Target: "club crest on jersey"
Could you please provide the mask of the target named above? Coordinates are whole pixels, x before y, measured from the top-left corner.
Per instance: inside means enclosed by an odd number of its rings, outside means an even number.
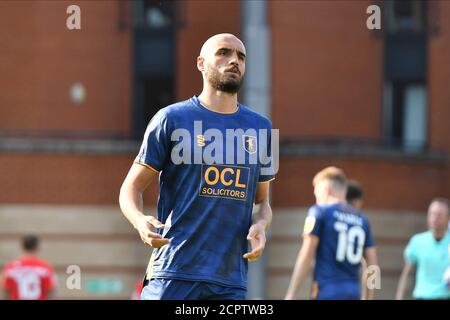
[[[254,154],[256,151],[257,153],[257,141],[256,136],[244,135],[242,135],[243,145],[244,150],[251,154]]]
[[[316,221],[315,217],[311,216],[307,216],[305,220],[304,229],[304,234],[307,235],[311,233],[314,229]]]

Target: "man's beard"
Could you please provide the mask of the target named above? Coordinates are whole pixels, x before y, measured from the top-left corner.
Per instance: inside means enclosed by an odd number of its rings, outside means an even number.
[[[207,80],[211,85],[216,90],[228,93],[233,94],[237,93],[241,87],[243,82],[243,77],[229,77],[225,74],[220,74],[217,69],[210,66],[206,74]]]

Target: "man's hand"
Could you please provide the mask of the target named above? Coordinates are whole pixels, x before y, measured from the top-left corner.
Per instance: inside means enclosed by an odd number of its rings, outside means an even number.
[[[169,243],[171,239],[164,238],[159,234],[151,231],[155,228],[158,229],[164,228],[164,224],[163,224],[154,217],[152,216],[147,216],[143,215],[135,222],[135,227],[138,231],[143,242],[151,246],[151,247],[158,248]]]
[[[256,261],[263,253],[265,247],[266,239],[265,232],[268,228],[270,224],[272,217],[272,211],[268,201],[269,189],[270,183],[260,182],[257,186],[254,202],[259,207],[257,211],[252,216],[253,223],[249,230],[247,238],[250,242],[252,250],[243,255],[243,258],[248,259],[249,263],[250,262]]]
[[[159,173],[157,171],[148,169],[147,166],[134,162],[120,190],[119,201],[121,209],[128,220],[138,231],[143,242],[155,248],[158,248],[170,242],[170,240],[164,238],[159,234],[151,231],[155,228],[159,229],[165,226],[153,216],[147,216],[143,214],[143,199],[142,195],[151,182],[158,178]]]
[[[250,227],[249,232],[247,238],[250,242],[252,251],[247,253],[243,255],[243,258],[248,259],[249,263],[250,262],[256,261],[262,254],[264,250],[266,241],[265,230],[265,225],[262,221],[254,224]]]

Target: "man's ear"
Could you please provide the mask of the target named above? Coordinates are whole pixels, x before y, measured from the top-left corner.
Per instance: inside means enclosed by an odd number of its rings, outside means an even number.
[[[327,196],[332,195],[334,195],[334,191],[330,184],[328,183],[323,186],[324,195],[325,193]]]
[[[198,58],[197,56],[197,66],[198,70],[202,72],[205,71],[205,59],[203,57],[199,56]]]

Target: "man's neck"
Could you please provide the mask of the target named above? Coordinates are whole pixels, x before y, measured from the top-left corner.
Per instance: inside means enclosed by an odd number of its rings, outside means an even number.
[[[432,233],[435,240],[440,241],[445,235],[447,231],[446,229],[444,230],[432,230]]]
[[[340,197],[329,196],[324,199],[324,201],[320,204],[323,205],[331,205],[339,203],[343,203],[345,202],[344,199],[338,198]]]
[[[22,258],[35,258],[37,256],[36,253],[37,252],[24,252],[22,256]]]
[[[233,113],[237,111],[237,94],[232,94],[208,88],[204,88],[202,92],[198,97],[201,103],[207,108],[213,111],[221,113]]]

